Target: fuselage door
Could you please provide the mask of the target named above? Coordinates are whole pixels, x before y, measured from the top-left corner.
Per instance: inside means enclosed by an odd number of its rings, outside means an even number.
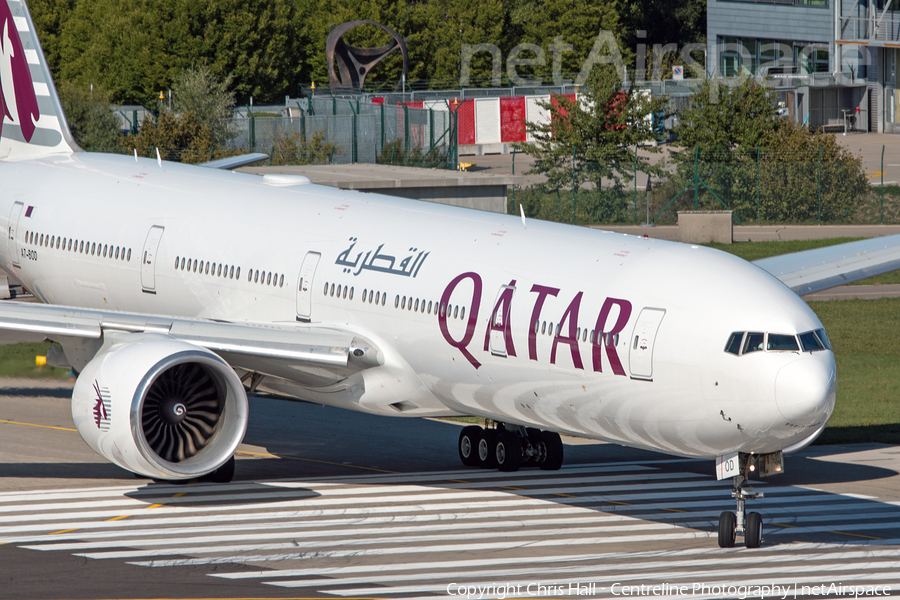
[[[494,305],[494,311],[492,315],[492,321],[490,325],[490,350],[493,355],[506,358],[508,354],[507,345],[507,335],[511,334],[510,327],[510,317],[512,298],[516,288],[509,285],[503,285],[498,292]]]
[[[305,257],[301,267],[298,286],[297,297],[297,320],[307,322],[311,321],[311,301],[313,281],[316,269],[321,255],[316,252],[308,252]]]
[[[653,372],[652,358],[656,335],[662,319],[665,314],[665,309],[649,308],[644,308],[637,321],[629,345],[629,367],[632,378],[639,379],[652,380]]]
[[[8,249],[13,266],[19,267],[19,254],[16,237],[17,233],[17,226],[23,207],[23,202],[15,202],[10,213],[9,226]]]
[[[143,249],[142,256],[141,277],[143,292],[152,294],[156,294],[155,285],[155,265],[157,261],[157,256],[159,244],[165,228],[161,226],[153,226],[148,233]]]

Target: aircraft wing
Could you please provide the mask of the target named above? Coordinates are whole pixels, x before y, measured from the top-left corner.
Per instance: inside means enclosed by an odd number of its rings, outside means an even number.
[[[264,153],[251,153],[229,157],[199,164],[198,166],[224,170],[228,170],[255,163],[269,158],[269,155]]]
[[[330,372],[334,378],[343,378],[351,373],[376,364],[360,358],[358,349],[363,349],[366,355],[372,350],[372,343],[351,332],[323,326],[312,326],[299,323],[276,323],[263,325],[153,316],[144,314],[94,310],[33,303],[0,302],[0,328],[41,333],[57,342],[62,338],[74,338],[78,340],[99,340],[104,332],[151,333],[166,335],[233,358],[229,362],[238,366],[245,362],[267,365],[274,371],[278,371],[281,364],[298,364]]]
[[[900,269],[900,234],[836,245],[757,260],[754,264],[774,275],[800,296],[845,284],[895,270]]]

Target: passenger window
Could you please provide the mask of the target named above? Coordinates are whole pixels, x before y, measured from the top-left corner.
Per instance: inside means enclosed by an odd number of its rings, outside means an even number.
[[[381,305],[384,306],[386,302],[386,293],[381,295]],[[377,301],[377,294],[376,296],[376,303]]]
[[[127,255],[127,261],[130,261],[131,255],[131,250],[129,247]]]
[[[735,332],[730,335],[724,351],[735,355],[739,355],[742,341],[743,340],[744,332]]]
[[[809,331],[804,333],[800,333],[798,336],[803,352],[811,352],[819,350],[824,350],[824,346],[813,331]]]
[[[332,297],[334,296],[335,288],[335,284],[332,283],[330,286],[330,296]]]
[[[182,257],[180,266],[181,270],[184,270],[185,266],[185,258],[183,258]]]
[[[400,298],[398,294],[395,298],[395,309],[399,306]]]
[[[541,327],[541,334],[545,334],[546,332],[546,321],[543,321]]]
[[[241,278],[240,277],[241,268],[238,266],[235,273],[235,278],[237,279]]]
[[[39,246],[43,246],[44,236],[44,234],[40,234],[39,241]]]
[[[379,302],[381,292],[379,292],[375,294],[375,304],[377,305]],[[371,304],[372,300],[372,291],[370,291],[369,294],[369,301]]]
[[[427,314],[429,314],[430,316],[432,309],[432,301],[429,301],[427,307]]]
[[[746,335],[742,354],[744,354],[763,350],[764,334],[757,332],[751,332]]]
[[[284,283],[284,276],[282,273],[279,278],[279,287],[283,287]],[[351,300],[352,298],[352,289],[354,288],[351,288]]]
[[[340,300],[342,292],[342,287],[343,286],[339,285],[337,287],[337,296]]]
[[[463,306],[461,311],[460,312],[460,319],[463,320],[465,319],[465,307]]]
[[[775,334],[769,333],[767,339],[767,350],[772,351],[799,351],[799,348],[796,337],[792,335],[782,334]]]
[[[405,309],[406,305],[406,297],[404,296],[401,301],[401,309]]]
[[[175,267],[173,268],[178,269],[179,261],[179,257],[176,257],[175,266]]]
[[[350,289],[349,296],[349,300],[353,300],[354,291],[354,287],[351,287]],[[283,276],[282,274],[281,279],[282,285],[283,283]]]
[[[419,306],[419,299],[416,299],[415,302],[415,311],[418,312]]]
[[[102,255],[105,259],[107,256],[107,250],[108,246],[104,244],[102,252]]]
[[[271,285],[272,273],[271,275],[271,271],[267,276],[266,281],[266,285]],[[277,279],[277,276],[276,277]]]
[[[364,289],[362,296],[362,301],[365,302],[366,302],[368,291],[367,289]]]

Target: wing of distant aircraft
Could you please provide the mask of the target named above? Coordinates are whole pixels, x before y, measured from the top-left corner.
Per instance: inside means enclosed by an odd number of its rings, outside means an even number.
[[[775,276],[800,296],[900,269],[900,234],[852,242],[757,260],[753,263]]]
[[[561,432],[682,456],[715,459],[718,478],[733,477],[737,513],[723,513],[719,523],[719,545],[732,547],[740,534],[748,547],[760,546],[763,524],[758,513],[743,514],[744,501],[756,497],[747,478],[783,471],[782,454],[811,443],[826,425],[836,398],[836,363],[820,320],[794,292],[767,272],[733,256],[705,248],[537,221],[524,225],[518,217],[318,186],[298,177],[261,177],[142,158],[82,152],[73,142],[24,1],[0,0],[0,237],[0,267],[15,275],[42,304],[0,302],[0,328],[43,333],[63,348],[58,361],[79,371],[72,398],[73,418],[82,438],[105,459],[146,477],[179,480],[211,474],[224,481],[233,475],[233,455],[248,425],[248,392],[264,390],[349,409],[394,416],[477,415],[497,423],[496,427],[463,427],[457,448],[463,464],[512,471],[524,465],[556,470],[562,462]],[[801,293],[895,266],[898,239],[889,238],[758,263]]]
[[[228,157],[212,161],[199,164],[198,166],[217,169],[228,170],[237,168],[265,160],[269,158],[269,154],[259,153],[251,153]]]

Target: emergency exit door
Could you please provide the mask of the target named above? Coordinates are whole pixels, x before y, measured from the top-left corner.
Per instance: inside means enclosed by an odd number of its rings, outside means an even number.
[[[297,320],[305,322],[311,321],[311,300],[314,275],[321,255],[316,252],[308,252],[305,257],[301,267],[299,278],[297,293]]]
[[[164,231],[164,227],[160,226],[153,226],[148,233],[142,252],[141,275],[142,289],[144,293],[156,294],[155,285],[155,268],[160,241]]]

